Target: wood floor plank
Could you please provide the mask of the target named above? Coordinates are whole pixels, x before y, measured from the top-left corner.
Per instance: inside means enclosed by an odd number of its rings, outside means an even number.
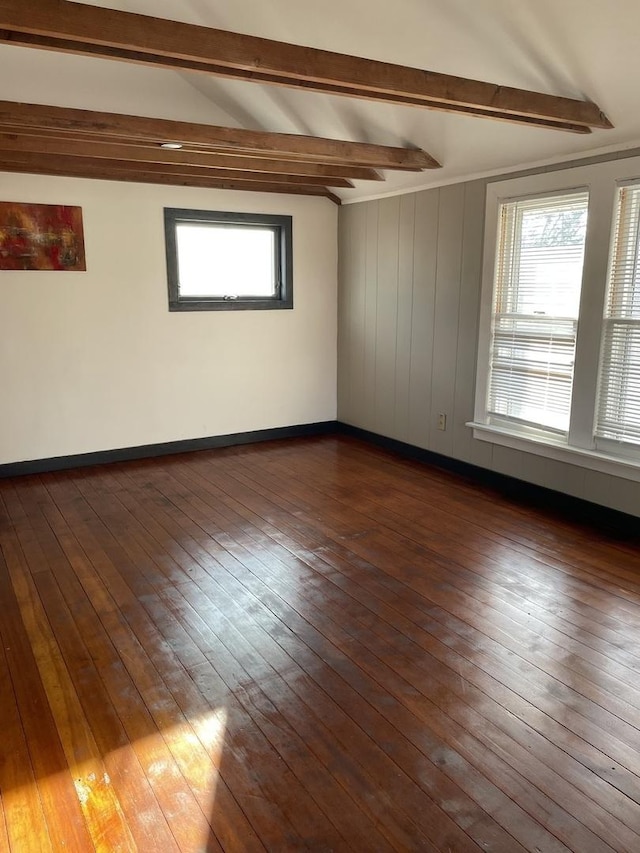
[[[248,823],[244,814],[223,783],[219,781],[217,763],[201,744],[195,742],[193,731],[181,732],[172,727],[166,733],[173,758],[178,764],[183,774],[191,780],[191,785],[185,782],[185,790],[180,797],[188,801],[192,789],[202,811],[209,811],[214,798],[222,805],[213,815],[220,815],[222,819],[210,821],[214,835],[207,840],[208,849],[215,850],[219,838],[221,846],[228,850],[263,850],[263,846]],[[83,576],[83,587],[88,595],[103,602],[101,618],[108,621],[110,616],[118,610],[125,614],[134,612],[133,620],[137,615],[137,602],[117,568],[118,563],[112,563],[94,535],[94,523],[85,505],[79,516],[74,515],[85,503],[77,497],[72,486],[72,493],[70,519],[75,520],[75,534],[97,570],[97,576]],[[107,600],[117,574],[120,582],[114,584],[121,603],[117,609],[111,606]],[[135,579],[131,570],[131,583],[138,588],[142,598],[149,598],[148,586],[142,585],[140,579]],[[67,507],[66,498],[60,494],[60,488],[51,483],[50,487],[61,507]],[[121,566],[132,566],[118,551]],[[113,542],[102,541],[107,551],[113,547]],[[173,815],[176,821],[180,820],[180,810]],[[149,710],[141,699],[145,714]],[[171,817],[173,809],[166,813]],[[67,549],[72,546],[67,542]]]
[[[287,810],[288,817],[281,813],[277,805],[278,800],[287,800],[282,785],[282,772],[278,774],[278,788],[277,797],[270,793],[270,788],[275,784],[276,780],[267,762],[273,763],[273,755],[266,754],[263,766],[259,761],[262,744],[252,737],[250,748],[246,743],[247,738],[244,732],[237,744],[233,732],[233,721],[230,717],[229,709],[224,706],[230,701],[225,694],[223,705],[224,715],[224,750],[251,751],[253,775],[258,779],[258,767],[263,788],[251,783],[249,776],[245,776],[244,798],[252,804],[254,813],[262,803],[268,804],[268,822],[265,818],[266,813],[263,808],[262,833],[273,847],[282,846],[286,841],[286,833],[289,820],[298,825],[298,832],[303,828],[313,837],[320,837],[330,842],[335,849],[339,849],[344,843],[326,820],[321,818],[317,809],[313,809],[305,798],[298,796]],[[100,510],[101,517],[109,520],[115,528],[129,517],[122,505],[106,503],[104,497],[96,496],[89,483],[83,480],[79,487],[92,506]],[[206,729],[211,729],[211,724],[206,725],[206,719],[194,722],[191,737],[186,738],[189,745],[188,754],[193,753],[193,732],[203,732],[205,745],[210,745],[210,735],[206,735]],[[189,703],[189,714],[194,715],[197,709],[206,718],[212,719],[212,708],[199,701],[195,709],[192,697]],[[149,689],[157,692],[156,685],[159,673],[144,678],[145,672],[139,670],[135,681],[140,689],[142,677],[148,684]],[[111,636],[118,636],[120,649],[126,648],[127,638],[111,618],[109,622]],[[175,735],[177,725],[184,726],[184,721],[177,723],[175,719],[167,720],[167,714],[163,713],[158,723],[165,729],[169,727]],[[129,657],[139,662],[144,656],[144,650],[139,646]],[[133,550],[138,556],[141,552],[136,544]],[[174,743],[179,744],[181,737],[173,736]],[[162,589],[166,585],[159,583],[157,588]],[[155,704],[148,703],[151,709],[155,710]],[[166,697],[162,704],[166,708]],[[275,831],[277,836],[269,838]],[[320,820],[321,826],[314,825]]]
[[[170,726],[165,733],[156,727],[140,690],[141,670],[136,657],[125,654],[126,647],[122,639],[118,648],[91,606],[90,601],[73,573],[69,563],[64,564],[56,566],[56,579],[65,600],[67,618],[72,612],[78,631],[74,642],[84,645],[99,671],[109,699],[121,720],[141,766],[149,780],[159,804],[180,849],[196,849],[208,835],[208,817],[199,806],[172,755],[169,744],[177,734]],[[65,551],[71,548],[68,529],[62,524],[62,518],[54,516],[55,531]],[[216,839],[209,839],[209,846],[213,848]],[[55,590],[48,598],[56,597]]]
[[[10,849],[9,842],[9,838],[7,832],[7,825],[4,804],[4,799],[0,790],[0,849],[8,850]]]
[[[3,616],[0,637],[14,673],[13,683],[21,719],[30,754],[49,835],[54,848],[90,846],[90,840],[71,776],[67,769],[63,748],[50,707],[47,696],[30,643],[30,639],[19,614],[20,610],[12,587],[8,570],[4,557],[0,553],[0,599],[3,603]]]
[[[284,702],[277,692],[269,693],[268,702],[275,702],[276,706],[281,706],[281,713],[287,717],[294,730],[305,721],[305,711],[297,715],[293,715],[292,708],[298,708],[296,699],[282,683],[279,690],[284,690],[288,701]],[[255,653],[247,650],[241,665],[245,667],[252,667],[251,672],[259,672],[266,676],[266,683],[270,686],[277,671],[268,661],[256,659]],[[386,828],[393,835],[399,835],[400,850],[407,844],[407,838],[413,837],[406,835],[399,822],[399,815],[388,815],[387,820],[392,826]],[[233,644],[234,652],[237,656],[237,649],[243,646],[248,650],[249,648],[241,635],[236,632],[230,624],[226,632],[231,634],[231,639],[226,641]],[[198,553],[201,560],[207,563],[212,563],[212,555],[206,550],[200,548],[195,541],[189,546],[184,537],[182,537],[183,544]],[[332,745],[332,739],[329,734],[329,744],[324,748],[323,756],[329,756],[336,746]],[[346,762],[349,774],[359,773],[356,767]],[[255,631],[255,627],[250,627],[245,618],[244,634],[249,630]],[[360,775],[361,786],[367,788],[367,780]],[[226,598],[230,606],[234,606],[231,598]],[[156,517],[160,517],[160,511],[156,510]],[[244,674],[243,681],[251,675]],[[219,665],[219,655],[216,659],[216,665]],[[229,677],[231,677],[233,670],[229,670]],[[164,523],[171,524],[166,518]],[[458,843],[464,843],[461,838]],[[232,555],[227,555],[232,559]],[[214,638],[209,639],[214,642]]]
[[[259,593],[261,599],[273,601],[273,596],[269,595],[271,590],[276,590],[285,600],[287,597],[287,592],[291,584],[286,582],[282,583],[281,578],[277,570],[268,572],[268,561],[263,558],[262,564],[263,569],[267,569],[267,577],[264,584],[268,587],[264,591]],[[322,605],[331,601],[333,605],[331,597],[327,595],[327,591],[324,587],[319,597],[319,607],[315,612],[319,615],[315,618],[321,620],[320,630],[330,638],[335,635],[336,631],[341,632],[341,628],[336,623],[332,624],[322,616]],[[638,843],[640,838],[633,833],[627,831],[625,827],[618,827],[618,835],[622,838],[626,838],[634,843]],[[589,837],[585,837],[583,844],[585,850],[589,848],[589,844],[596,844],[596,849],[605,849],[606,843],[603,839],[599,841]],[[371,665],[370,670],[373,677],[380,678],[381,663],[380,658]],[[206,506],[206,518],[200,520],[200,523],[206,526],[207,520],[215,515],[212,505]],[[479,765],[484,767],[486,772],[487,764],[487,751],[478,753],[479,761]],[[261,553],[260,541],[254,534],[251,549],[256,553]],[[446,727],[452,727],[452,721],[450,720],[441,727],[440,735],[444,737],[445,741],[447,736]],[[599,822],[597,826],[604,838],[610,831],[610,826],[602,826]],[[349,613],[345,623],[348,625],[356,624],[354,614]],[[560,814],[560,824],[571,824],[569,816]],[[287,614],[285,620],[290,625],[295,624],[296,618],[291,619],[291,614]],[[403,694],[402,697],[406,704],[411,705],[405,690],[401,688]],[[289,580],[291,577],[293,566],[290,560],[288,564],[289,571],[287,575]],[[310,578],[307,576],[300,578],[300,583],[308,584]],[[581,800],[578,794],[578,802],[585,806],[589,801],[585,798]],[[360,660],[367,655],[367,649],[363,647]],[[353,648],[354,637],[346,641]],[[507,790],[513,791],[513,779]],[[563,793],[570,796],[572,790],[567,790]],[[394,654],[393,649],[389,655],[393,660]],[[292,593],[293,597],[292,601],[295,606],[295,594]],[[305,609],[308,619],[309,608]],[[219,497],[216,502],[217,507],[220,502]],[[326,624],[330,625],[327,633]],[[367,637],[367,642],[371,642],[370,637]],[[576,832],[580,833],[580,828],[578,827]],[[546,768],[542,767],[543,775]],[[529,761],[528,754],[524,753]],[[394,674],[389,670],[390,676]],[[309,602],[309,596],[307,596],[307,602]],[[561,832],[565,827],[562,825]],[[313,624],[317,624],[315,620]],[[513,750],[513,744],[511,746]]]
[[[374,597],[366,592],[363,600],[363,586],[355,584],[341,574],[331,572],[328,577],[342,588],[348,589],[351,595],[366,603],[368,608],[384,616],[386,622],[402,629],[405,636],[420,644],[425,650],[429,647],[423,643],[423,636],[415,623],[406,618],[406,611],[413,606],[410,598],[401,599],[397,589],[392,593],[390,588],[383,589]],[[607,808],[617,808],[623,820],[631,820],[633,808],[623,808],[610,796],[609,787],[591,773],[584,774],[584,765],[567,765],[566,745],[557,750],[555,768],[572,781],[586,788],[590,796],[594,796],[594,785]],[[284,541],[307,563],[311,562],[314,569],[326,572],[336,565],[342,569],[342,559],[337,555],[332,555],[324,542],[318,541],[313,552],[297,549],[295,542],[285,536]],[[462,661],[454,661],[454,665],[448,671],[453,677],[446,683],[447,691],[455,691],[462,679],[458,672]],[[537,733],[528,725],[522,733],[516,726],[516,732],[520,734],[523,743],[529,748],[531,737]],[[433,675],[440,662],[429,653],[426,668]],[[375,630],[384,630],[385,620],[373,621],[365,616],[366,623]],[[462,682],[461,699],[476,688],[469,682]],[[219,492],[215,490],[212,499],[217,507],[221,500]],[[324,586],[320,600],[324,603],[330,595]],[[513,729],[511,711],[506,719],[509,729]],[[351,613],[342,623],[349,625],[352,618],[359,618]],[[400,602],[396,609],[389,607],[395,598]],[[277,523],[283,527],[282,518],[290,518],[284,513]],[[619,780],[622,768],[609,768],[616,771]],[[203,494],[202,489],[194,485],[194,491]],[[600,756],[599,762],[606,763],[606,756]],[[547,741],[541,738],[541,746],[549,745]],[[311,581],[305,576],[304,583],[308,586]],[[347,570],[353,570],[353,565],[348,563]],[[309,532],[305,529],[305,539],[308,540]],[[274,529],[270,527],[270,534],[274,536]],[[499,712],[501,707],[493,703]],[[413,648],[408,644],[410,653]],[[431,639],[425,633],[424,638]],[[486,694],[479,694],[486,699]]]
[[[197,535],[197,534],[196,533],[196,535]]]
[[[108,775],[76,693],[73,681],[51,632],[32,578],[20,557],[19,547],[10,536],[4,535],[2,547],[10,570],[16,597],[20,604],[25,625],[64,751],[69,772],[72,773],[77,795],[93,845],[97,851],[124,850],[133,847],[134,841],[113,788],[106,780]],[[63,811],[57,819],[64,829]]]
[[[462,565],[476,571],[479,565],[491,568],[491,580],[500,579],[502,589],[516,590],[518,594],[514,599],[526,600],[528,593],[535,594],[538,602],[542,601],[541,586],[547,577],[549,594],[544,600],[545,607],[540,609],[543,614],[554,606],[553,624],[558,625],[556,592],[557,574],[549,571],[539,555],[519,555],[489,535],[469,518],[464,542],[459,545],[459,559]],[[411,531],[411,526],[420,528],[421,540],[426,538],[432,548],[439,544],[445,549],[451,535],[455,536],[459,520],[435,501],[428,502],[428,493],[415,491],[409,494],[401,490],[391,481],[385,482],[384,489],[367,477],[366,469],[362,466],[353,470],[358,482],[357,503],[360,509],[365,502],[374,507],[375,516],[383,509],[387,519],[391,518],[394,529]],[[614,623],[609,614],[603,614],[591,607],[583,623],[585,635],[597,628],[598,617],[607,628],[598,634],[595,648],[600,648],[603,640],[609,640],[620,647],[615,650],[621,653],[633,638],[628,634],[617,636],[614,632],[621,627],[620,623]],[[572,589],[578,600],[598,604],[599,598],[590,592],[590,585],[584,581],[578,582],[570,575],[563,582],[563,611],[570,619],[572,598],[566,594]],[[317,463],[309,470],[315,484],[322,478],[326,466]],[[565,633],[576,636],[575,628],[569,626]],[[633,651],[629,650],[626,660],[631,662]],[[347,495],[353,496],[353,489],[349,489]],[[530,586],[520,586],[528,580]]]
[[[495,540],[508,542],[515,553],[535,554],[540,558],[553,561],[561,569],[562,557],[566,553],[570,573],[590,573],[591,582],[600,587],[613,577],[624,578],[637,588],[639,581],[637,570],[640,566],[637,536],[622,544],[619,537],[608,536],[602,531],[593,529],[538,508],[530,511],[488,488],[481,488],[460,478],[456,479],[457,490],[453,494],[446,489],[451,476],[432,468],[428,474],[429,488],[425,490],[423,481],[411,465],[401,462],[393,467],[393,487],[418,497],[435,511],[439,508],[454,518],[461,518]],[[388,457],[374,448],[364,448],[361,444],[356,447],[350,463],[367,456],[369,462],[347,467],[353,473],[364,470],[371,472],[371,458],[380,461],[375,470],[390,471]],[[384,473],[378,483],[383,487]],[[617,552],[618,560],[610,559]]]
[[[580,601],[597,601],[597,596],[590,594],[589,586],[584,583],[578,585],[570,578],[562,591],[566,593],[572,588],[579,600],[575,602],[566,594],[562,612],[566,617],[566,621],[558,613],[556,590],[553,585],[554,576],[539,559],[515,559],[513,552],[495,541],[476,535],[471,528],[459,546],[457,557],[461,568],[476,573],[474,580],[481,582],[487,568],[491,574],[491,592],[495,595],[499,583],[500,595],[521,609],[526,605],[527,595],[536,595],[538,617],[546,620],[546,624],[561,627],[566,637],[580,636],[581,640],[595,649],[601,649],[604,643],[608,653],[622,662],[633,665],[634,650],[625,648],[630,639],[629,634],[615,633],[622,627],[608,616],[601,617],[605,627],[598,631],[598,611],[591,606],[582,619]],[[416,528],[420,531],[422,542],[426,541],[435,552],[446,556],[450,536],[455,534],[456,519],[434,506],[408,499],[389,485],[381,495],[372,495],[369,489],[361,489],[355,498],[351,489],[349,499],[356,503],[361,511],[366,508],[381,518],[397,532],[412,535]],[[316,486],[322,470],[313,467],[310,474]],[[542,589],[546,576],[551,582]],[[467,573],[461,571],[462,578]]]
[[[640,849],[640,537],[622,537],[514,500],[464,478],[402,459],[356,439],[332,436],[269,443],[0,481],[0,728],[0,849],[22,850],[223,851],[447,851],[635,853]]]
[[[0,703],[0,722],[2,726],[2,740],[0,744],[0,781],[2,788],[3,810],[6,817],[5,831],[8,838],[8,850],[42,851],[52,851],[47,825],[39,795],[38,788],[11,680],[4,650],[0,655],[0,687],[2,699]]]
[[[380,569],[386,569],[385,554],[390,554],[396,577],[399,568],[407,567],[403,579],[416,593],[428,588],[428,599],[435,604],[419,605],[427,614],[441,619],[448,626],[459,624],[460,629],[472,633],[475,645],[509,660],[510,666],[519,665],[519,671],[544,684],[547,690],[558,692],[563,701],[574,706],[579,713],[583,713],[601,728],[604,734],[614,722],[614,713],[619,713],[620,701],[599,688],[597,696],[586,687],[588,702],[583,701],[582,694],[571,688],[575,680],[573,675],[552,668],[548,673],[530,669],[526,660],[519,663],[508,646],[514,644],[508,636],[504,637],[507,645],[486,636],[485,632],[496,634],[489,621],[483,618],[479,623],[480,629],[473,628],[474,619],[468,613],[469,602],[448,596],[438,573],[438,566],[432,555],[423,551],[413,552],[410,544],[404,544],[382,532],[371,529],[367,518],[356,512],[354,523],[358,533],[349,546],[351,550]],[[616,755],[626,752],[636,755],[637,731],[633,724],[621,723],[620,732],[629,740]],[[339,510],[325,510],[339,531],[344,528],[347,510],[343,507]],[[310,500],[310,490],[306,489],[303,494],[296,494],[297,483],[293,483],[291,489],[296,501],[291,503],[300,509],[300,501]],[[276,481],[270,494],[275,501],[281,501],[282,482]],[[421,564],[428,568],[428,575],[414,568]],[[308,510],[316,515],[320,505],[316,503]],[[434,575],[438,583],[434,584],[431,579]],[[631,720],[635,723],[635,709]]]
[[[354,821],[355,806],[344,811],[344,797],[333,800],[327,783],[318,785],[318,766],[306,761],[298,778],[298,784],[308,785],[312,782],[312,789],[323,803],[329,801],[331,804],[327,811],[333,821],[341,826],[345,826],[345,817],[349,848],[354,838],[362,838],[362,844],[373,843],[377,849],[385,849],[382,838],[376,841],[371,834],[371,828],[366,832],[361,834],[360,827]],[[271,726],[267,730],[271,739],[276,734],[275,744],[285,760],[290,762],[295,770],[305,758],[299,747],[291,757],[292,731],[285,740],[279,737],[282,722],[279,729]],[[322,849],[332,837],[332,830],[326,831],[317,837],[325,840],[312,842],[314,836],[313,823],[307,819],[304,825],[304,833],[314,848]],[[191,672],[197,672],[198,683],[201,683],[204,677],[209,692],[211,677],[215,677],[215,672],[208,666],[191,667]],[[304,801],[299,793],[295,799],[295,814],[294,819],[298,821],[305,818]],[[160,614],[158,608],[162,606],[159,600],[154,611],[156,625],[166,624],[167,619]],[[252,768],[257,754],[252,751]],[[140,512],[139,503],[134,500],[134,507]],[[186,580],[191,576],[186,571],[182,580]],[[249,710],[255,716],[255,710],[250,705]],[[238,666],[232,662],[231,672]],[[157,543],[155,543],[155,553],[159,552]],[[341,849],[342,841],[334,848]],[[264,718],[262,718],[261,728],[264,728]],[[244,698],[243,688],[240,699]],[[152,603],[147,598],[147,606]],[[220,665],[218,657],[215,662]],[[184,663],[189,664],[188,658]],[[234,686],[233,680],[230,687]],[[225,701],[230,701],[226,696]]]
[[[77,692],[91,726],[96,744],[104,756],[108,777],[117,789],[124,808],[128,810],[128,822],[137,845],[144,847],[161,847],[167,851],[179,849],[155,796],[152,781],[144,771],[144,757],[139,754],[146,742],[129,737],[124,723],[110,698],[103,679],[104,660],[94,660],[82,640],[82,636],[63,599],[54,572],[60,569],[62,555],[58,544],[41,513],[37,512],[37,505],[29,499],[30,493],[28,485],[20,484],[19,499],[28,510],[43,560],[52,570],[43,570],[34,576],[34,582],[53,632],[69,670],[73,672]],[[135,696],[130,703],[130,708],[135,708]]]

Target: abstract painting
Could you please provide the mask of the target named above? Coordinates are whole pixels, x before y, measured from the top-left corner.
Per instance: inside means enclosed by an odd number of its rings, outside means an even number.
[[[0,202],[0,270],[33,270],[82,271],[86,270],[82,216],[82,208],[73,206],[35,204],[11,202]]]

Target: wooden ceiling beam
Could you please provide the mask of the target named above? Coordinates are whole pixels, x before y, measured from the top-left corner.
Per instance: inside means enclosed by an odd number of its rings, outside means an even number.
[[[317,179],[329,186],[346,186],[332,181],[352,179],[382,181],[383,177],[375,170],[366,167],[271,160],[264,158],[212,153],[188,149],[168,150],[151,143],[130,144],[74,137],[72,133],[60,136],[60,132],[29,129],[26,133],[18,130],[14,133],[0,133],[0,150],[95,158],[145,164],[151,163],[177,167],[195,167],[201,174],[216,170],[232,170],[240,172],[268,174],[276,181],[278,175],[286,175]]]
[[[292,86],[281,78],[259,72],[252,72],[173,58],[169,62],[163,57],[156,57],[143,53],[83,44],[80,48],[77,43],[28,34],[20,36],[20,45],[80,55],[89,55],[140,64],[151,65],[173,70],[202,72],[222,77],[265,83],[287,87]],[[533,118],[529,115],[493,111],[487,108],[459,104],[454,108],[449,104],[426,98],[388,92],[374,99],[381,102],[427,108],[438,111],[451,112],[496,120],[566,131],[579,134],[590,134],[590,126],[555,119]],[[326,94],[332,94],[368,100],[373,99],[370,91],[325,83],[321,91]],[[295,88],[319,91],[315,83],[298,79]],[[0,42],[4,39],[0,31]]]
[[[491,117],[568,130],[612,127],[611,123],[593,102],[556,96],[321,50],[215,29],[61,0],[0,0],[0,40],[9,43],[217,74],[248,80],[381,101],[389,101]]]
[[[127,166],[113,165],[105,161],[88,162],[77,158],[70,158],[66,161],[59,157],[48,158],[38,154],[9,152],[0,152],[0,171],[122,181],[246,191],[283,193],[325,197],[339,205],[342,200],[323,185],[291,183],[284,182],[274,176],[274,181],[253,180],[250,175],[245,179],[228,179],[212,175],[203,177],[159,173],[148,168],[132,169]]]
[[[6,133],[16,132],[21,129],[70,132],[77,138],[83,135],[103,141],[160,143],[164,141],[173,141],[216,153],[247,155],[285,161],[297,161],[381,169],[413,171],[440,167],[437,162],[421,149],[393,147],[291,134],[273,133],[111,113],[5,101],[0,101],[0,130]]]
[[[0,162],[10,161],[14,156],[18,162],[35,163],[51,162],[62,168],[80,171],[84,169],[115,170],[134,173],[147,173],[151,175],[181,176],[187,178],[220,180],[242,182],[249,181],[320,187],[330,186],[342,188],[352,188],[353,184],[347,179],[337,178],[328,183],[326,179],[311,176],[279,175],[268,173],[252,172],[230,169],[217,169],[209,170],[187,165],[148,162],[140,163],[124,160],[108,160],[86,156],[78,157],[71,155],[44,155],[40,152],[15,150],[0,141]]]
[[[279,184],[286,186],[305,186],[344,188],[353,188],[353,182],[343,178],[325,179],[312,176],[276,175],[270,173],[252,172],[230,169],[214,169],[210,170],[186,165],[147,162],[141,163],[124,160],[106,160],[102,158],[63,156],[44,156],[36,152],[15,152],[0,145],[0,162],[7,155],[24,153],[25,159],[32,163],[43,162],[54,162],[61,168],[72,168],[79,171],[92,169],[132,173],[134,181],[136,174],[145,173],[149,175],[169,176],[207,180]]]

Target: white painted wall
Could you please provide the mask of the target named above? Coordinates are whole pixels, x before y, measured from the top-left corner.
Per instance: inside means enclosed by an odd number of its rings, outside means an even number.
[[[80,205],[83,212],[88,272],[0,272],[0,464],[329,420],[336,418],[337,207],[323,199],[0,173],[0,200]],[[294,247],[294,310],[168,313],[163,220],[163,207],[279,213],[293,215]]]

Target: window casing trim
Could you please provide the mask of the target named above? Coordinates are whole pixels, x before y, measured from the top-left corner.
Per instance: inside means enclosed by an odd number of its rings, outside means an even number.
[[[483,258],[474,420],[466,425],[473,428],[474,438],[513,447],[640,481],[640,449],[613,441],[595,440],[594,433],[602,332],[607,282],[609,255],[615,223],[615,203],[619,186],[640,181],[640,157],[554,171],[521,178],[492,182],[487,185],[485,217],[485,237]],[[589,205],[582,288],[578,326],[570,427],[566,440],[543,430],[509,429],[499,424],[489,424],[486,408],[489,374],[493,291],[497,241],[501,203],[524,198],[549,197],[566,192],[588,190]]]
[[[263,310],[293,309],[293,275],[292,216],[285,215],[170,208],[164,208],[165,239],[169,304],[169,311]],[[184,296],[179,293],[178,256],[176,233],[177,226],[184,223],[198,223],[229,227],[234,225],[270,229],[275,235],[275,260],[276,292],[274,296],[240,296],[236,297],[214,296]]]

